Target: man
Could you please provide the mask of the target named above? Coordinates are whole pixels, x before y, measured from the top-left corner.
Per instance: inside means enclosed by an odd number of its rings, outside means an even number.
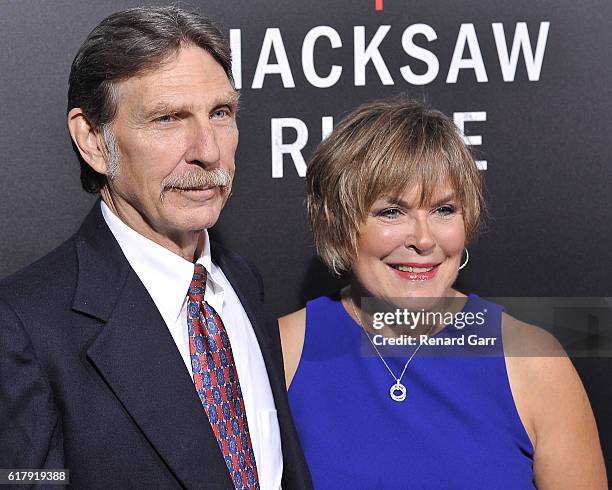
[[[230,194],[238,135],[236,120],[238,96],[232,84],[229,48],[218,30],[203,18],[171,6],[130,9],[107,17],[93,30],[78,52],[71,69],[68,99],[68,127],[81,164],[81,181],[88,192],[100,192],[102,200],[96,204],[76,235],[44,258],[0,284],[0,468],[67,468],[75,488],[280,488],[310,488],[312,484],[288,408],[277,324],[263,309],[261,277],[245,259],[209,241],[206,229],[214,225]]]

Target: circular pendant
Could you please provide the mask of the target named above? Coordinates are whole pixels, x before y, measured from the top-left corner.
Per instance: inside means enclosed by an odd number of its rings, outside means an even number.
[[[390,395],[393,400],[399,402],[404,401],[406,397],[406,390],[405,386],[398,381],[390,388]]]

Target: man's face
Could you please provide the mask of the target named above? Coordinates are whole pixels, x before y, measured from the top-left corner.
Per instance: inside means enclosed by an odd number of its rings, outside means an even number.
[[[119,162],[117,175],[109,180],[108,186],[113,205],[123,221],[140,233],[167,248],[175,248],[168,243],[180,244],[203,229],[214,225],[231,191],[231,179],[235,172],[234,157],[238,141],[238,132],[236,122],[237,95],[220,64],[208,53],[200,48],[190,46],[181,48],[177,55],[156,69],[116,84],[118,111],[111,125],[119,149]],[[210,179],[211,172],[227,176],[226,186],[219,186],[223,179]]]

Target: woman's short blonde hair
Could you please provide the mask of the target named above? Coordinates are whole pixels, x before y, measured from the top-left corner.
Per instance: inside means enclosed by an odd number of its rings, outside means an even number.
[[[476,237],[484,209],[482,178],[471,153],[452,120],[444,114],[408,97],[399,96],[369,102],[359,107],[342,120],[328,137],[316,149],[309,163],[307,173],[307,206],[308,216],[318,254],[326,265],[337,273],[349,269],[356,258],[358,233],[374,203],[382,197],[397,197],[416,186],[420,191],[420,205],[430,205],[441,185],[450,185],[463,213],[467,243]]]

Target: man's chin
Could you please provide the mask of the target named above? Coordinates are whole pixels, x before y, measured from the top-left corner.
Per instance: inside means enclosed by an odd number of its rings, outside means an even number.
[[[227,194],[217,187],[206,189],[182,190],[166,192],[159,211],[161,215],[165,215],[164,221],[168,224],[170,228],[175,228],[176,231],[195,231],[209,228],[215,225],[224,206],[227,200]]]
[[[201,230],[213,227],[217,222],[219,218],[222,207],[222,203],[219,206],[209,207],[192,212],[186,217],[188,220],[188,225],[193,230]]]

